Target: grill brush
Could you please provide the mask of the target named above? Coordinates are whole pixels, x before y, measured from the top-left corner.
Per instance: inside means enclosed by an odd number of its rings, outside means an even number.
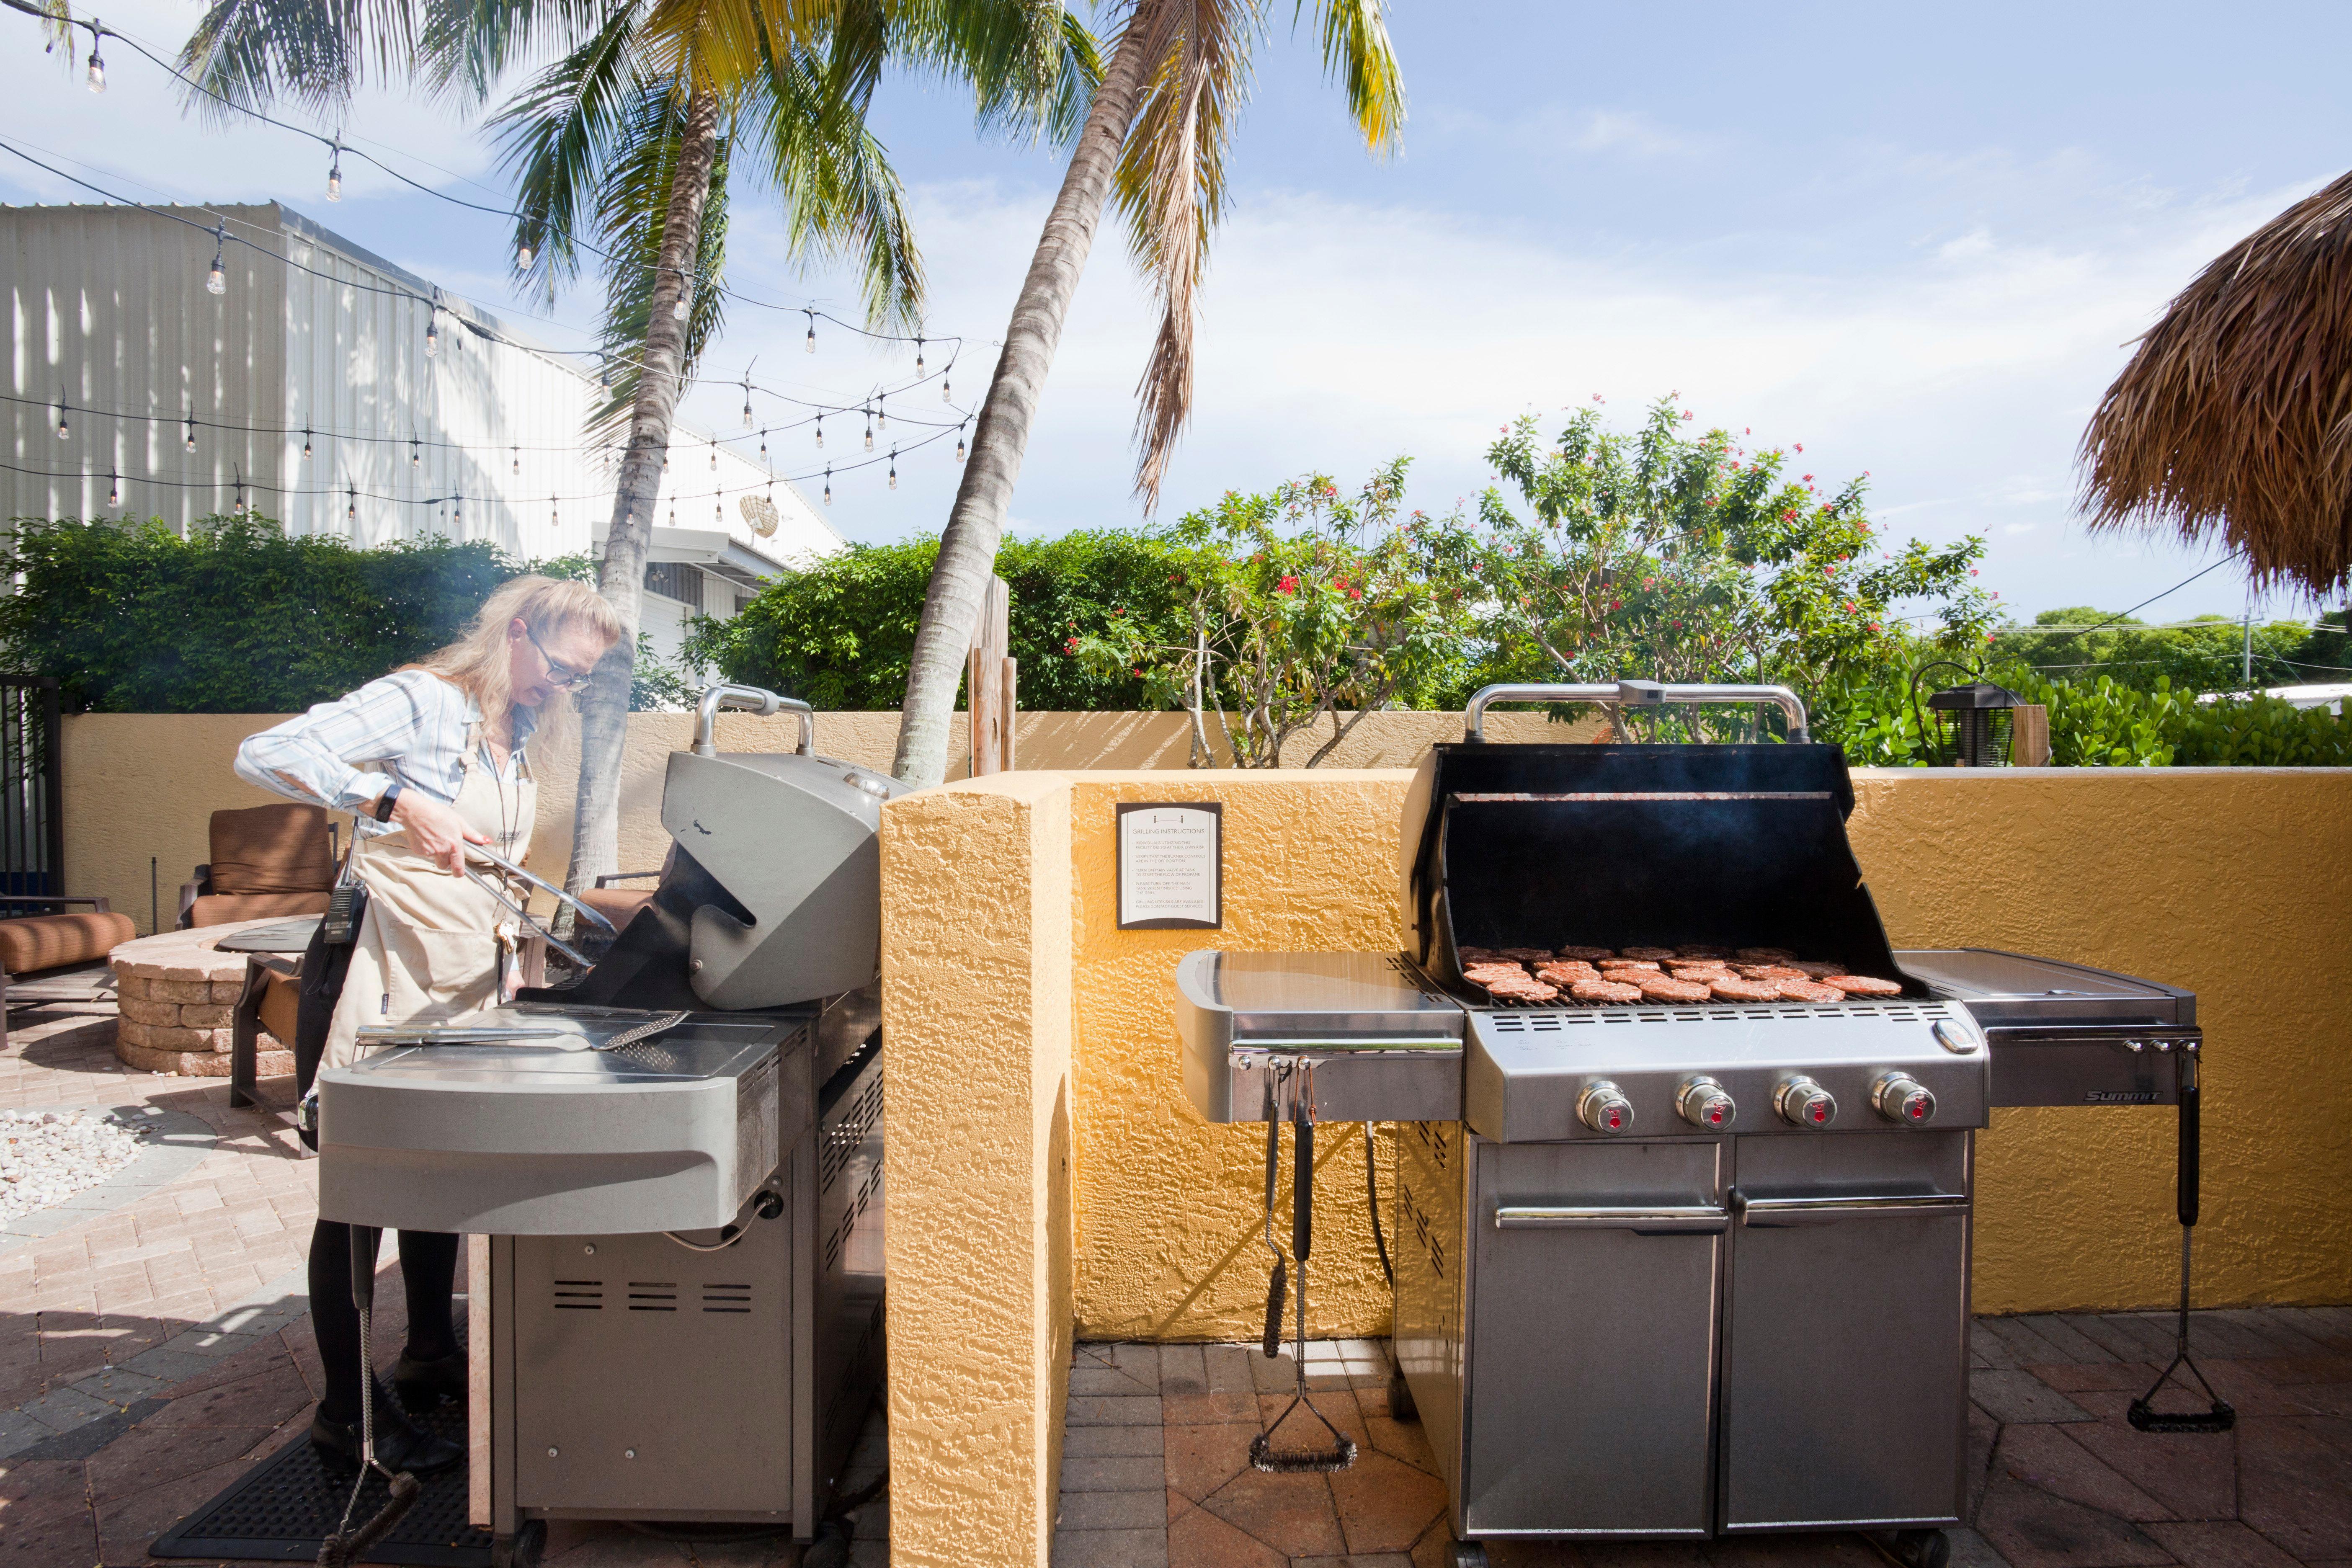
[[[2229,1432],[2234,1426],[2235,1409],[2217,1394],[2189,1355],[2192,1236],[2199,1215],[2199,1176],[2200,1163],[2200,1058],[2185,1046],[2177,1056],[2179,1135],[2177,1185],[2178,1214],[2181,1228],[2181,1285],[2175,1356],[2153,1384],[2126,1409],[2130,1426],[2144,1432],[2207,1435]],[[2153,1399],[2177,1373],[2185,1370],[2210,1404],[2207,1411],[2159,1412],[2153,1407]]]
[[[320,1568],[352,1568],[415,1504],[423,1489],[415,1476],[406,1470],[394,1472],[376,1459],[373,1403],[374,1377],[371,1337],[373,1303],[380,1228],[350,1226],[353,1304],[358,1310],[361,1340],[362,1461],[338,1529],[323,1540],[317,1561]],[[371,1470],[385,1477],[390,1491],[385,1504],[355,1532],[351,1527],[352,1515]]]
[[[1311,1251],[1315,1110],[1312,1060],[1296,1068],[1301,1082],[1292,1100],[1290,1117],[1293,1127],[1293,1228],[1291,1251],[1297,1276],[1295,1296],[1295,1394],[1289,1405],[1252,1441],[1248,1455],[1255,1468],[1267,1473],[1332,1472],[1350,1468],[1358,1449],[1310,1401],[1305,1371],[1307,1273]],[[1283,1260],[1272,1239],[1271,1229],[1276,1175],[1279,1123],[1269,1104],[1266,1197],[1267,1246],[1276,1254],[1264,1348],[1269,1359],[1277,1354],[1285,1279]],[[1276,1449],[1273,1436],[1301,1405],[1320,1422],[1334,1441],[1328,1447]],[[1293,1075],[1292,1064],[1277,1068],[1277,1076],[1286,1082]]]

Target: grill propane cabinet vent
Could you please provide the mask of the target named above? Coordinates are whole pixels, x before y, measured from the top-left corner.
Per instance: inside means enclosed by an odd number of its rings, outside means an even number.
[[[2193,998],[2165,986],[2004,952],[1893,952],[1844,832],[1854,796],[1841,752],[1809,742],[1801,704],[1785,689],[1623,684],[1488,688],[1471,701],[1465,742],[1434,746],[1409,787],[1400,830],[1403,953],[1188,953],[1175,979],[1187,1096],[1213,1121],[1282,1117],[1402,1123],[1391,1193],[1398,1406],[1419,1414],[1448,1488],[1457,1563],[1481,1563],[1486,1538],[1668,1539],[1852,1528],[1883,1531],[1906,1562],[1941,1563],[1964,1502],[1973,1139],[1994,1103],[2153,1103],[2179,1100],[2176,1062],[2194,1068]],[[1497,701],[1771,704],[1786,716],[1785,744],[1486,744],[1482,714]],[[1589,1005],[1525,972],[1559,959],[1657,965],[1638,1001]]]
[[[451,1231],[488,1238],[472,1281],[475,1519],[489,1522],[504,1559],[528,1555],[544,1519],[565,1518],[783,1524],[803,1542],[815,1536],[878,1380],[883,1354],[881,1045],[874,989],[879,938],[878,811],[902,787],[887,777],[814,752],[813,719],[804,706],[756,689],[719,687],[703,694],[692,749],[670,756],[660,815],[673,843],[656,891],[575,986],[523,993],[510,1005],[419,1027],[364,1030],[361,1060],[320,1075],[320,1212],[355,1225]],[[800,713],[800,748],[793,753],[719,754],[712,740],[720,706]]]

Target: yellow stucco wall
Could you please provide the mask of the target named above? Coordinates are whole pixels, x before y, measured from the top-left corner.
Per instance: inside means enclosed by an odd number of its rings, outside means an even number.
[[[89,714],[63,721],[66,878],[71,893],[104,895],[147,931],[152,856],[163,924],[175,918],[177,889],[208,856],[207,826],[213,811],[268,803],[278,798],[240,782],[231,769],[241,740],[280,721],[279,714]],[[1017,755],[1024,770],[1183,770],[1189,752],[1184,714],[1024,712],[1018,718]],[[694,721],[687,714],[632,714],[624,756],[620,847],[624,870],[657,868],[668,845],[657,816],[667,755],[688,745]],[[1444,712],[1383,712],[1366,717],[1328,766],[1409,766],[1433,740],[1458,738],[1461,716]],[[530,859],[534,869],[559,877],[568,863],[578,764],[576,744],[547,743],[539,748],[540,811]],[[823,753],[887,772],[896,748],[897,713],[819,714],[816,743]],[[788,751],[797,742],[794,721],[722,713],[717,741],[725,751]],[[1592,725],[1549,728],[1541,714],[1516,712],[1492,715],[1488,728],[1500,738],[1520,741],[1591,733]],[[952,718],[950,778],[962,777],[966,717]],[[1286,754],[1300,762],[1310,747],[1296,742]]]

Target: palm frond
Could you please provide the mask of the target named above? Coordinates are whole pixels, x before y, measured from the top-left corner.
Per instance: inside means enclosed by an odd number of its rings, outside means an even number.
[[[1018,136],[1045,135],[1063,144],[1076,135],[1104,70],[1101,50],[1091,30],[1060,0],[912,0],[891,6],[888,42],[892,58],[973,90],[977,121],[982,129]]]
[[[255,109],[287,99],[316,112],[333,113],[361,87],[405,79],[414,60],[417,14],[410,0],[218,0],[205,10],[179,53],[178,68],[196,85],[181,89],[184,101],[210,121],[224,122],[235,112],[228,105]]]
[[[2352,174],[2294,205],[2215,259],[2172,301],[2100,403],[2081,442],[2085,478],[2081,505],[2095,530],[2139,527],[2171,531],[2193,544],[2218,535],[2242,557],[2257,584],[2290,580],[2316,595],[2335,593],[2352,580]]]
[[[600,31],[542,71],[488,123],[501,148],[501,162],[516,181],[516,240],[532,246],[535,256],[526,281],[548,292],[576,275],[583,216],[598,200],[607,166],[630,144],[631,132],[656,89],[644,75],[632,45],[632,17],[625,11],[614,13]]]
[[[1252,0],[1146,0],[1128,24],[1149,27],[1156,52],[1146,96],[1124,147],[1115,184],[1135,252],[1151,278],[1162,308],[1161,324],[1139,386],[1138,434],[1141,447],[1136,488],[1148,511],[1154,507],[1177,437],[1189,413],[1194,374],[1195,301],[1210,232],[1228,206],[1225,153],[1249,86],[1252,47],[1263,26],[1262,13]]]
[[[1382,157],[1395,148],[1406,114],[1402,72],[1386,29],[1382,0],[1318,0],[1320,42],[1327,78],[1342,82],[1349,107],[1370,152]],[[1298,0],[1298,16],[1304,16],[1307,0]]]
[[[643,0],[422,0],[424,14],[419,28],[415,74],[436,91],[477,103],[485,101],[503,74],[533,56],[551,51],[572,52],[632,14]]]

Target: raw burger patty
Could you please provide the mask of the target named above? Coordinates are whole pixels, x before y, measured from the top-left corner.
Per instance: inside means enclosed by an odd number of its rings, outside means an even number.
[[[1733,1002],[1769,1002],[1778,1000],[1781,994],[1779,982],[1726,977],[1716,979],[1709,983],[1709,990],[1716,999]]]
[[[1499,951],[1498,956],[1504,959],[1524,963],[1542,963],[1550,960],[1553,955],[1550,950],[1524,947],[1507,947]]]
[[[1646,973],[1661,973],[1661,964],[1659,961],[1630,958],[1617,958],[1600,961],[1598,967],[1604,974],[1615,971],[1630,971]]]
[[[1559,959],[1594,963],[1615,956],[1614,950],[1601,947],[1578,946],[1564,946],[1557,950],[1557,954]]]
[[[1746,963],[1784,963],[1793,960],[1796,955],[1792,951],[1773,947],[1744,947],[1738,950],[1735,955],[1739,961]]]
[[[1638,987],[1642,994],[1650,1000],[1675,1003],[1696,1003],[1709,1000],[1710,989],[1705,984],[1660,975],[1641,980]]]
[[[1850,995],[1874,997],[1889,997],[1900,995],[1903,988],[1897,983],[1873,976],[1848,974],[1841,974],[1824,978],[1821,983]]]
[[[1733,973],[1731,966],[1719,960],[1699,960],[1678,958],[1663,962],[1665,971],[1677,976],[1728,975]]]
[[[1577,1002],[1591,1004],[1628,1004],[1639,1001],[1643,994],[1637,986],[1601,979],[1575,983],[1570,988],[1570,994]]]
[[[1676,953],[1684,958],[1698,960],[1730,960],[1734,955],[1734,950],[1727,947],[1699,944],[1683,944],[1675,949]]]
[[[1526,973],[1524,966],[1513,962],[1497,959],[1490,959],[1475,962],[1465,962],[1462,970],[1465,976],[1479,973],[1520,974]]]
[[[1524,1003],[1543,1003],[1554,1000],[1560,994],[1557,987],[1523,975],[1516,979],[1502,977],[1486,984],[1485,987],[1489,994],[1498,999]]]
[[[1633,946],[1621,950],[1624,958],[1656,962],[1677,957],[1677,951],[1673,948]]]
[[[1846,994],[1832,986],[1808,979],[1794,979],[1776,981],[1779,994],[1783,1000],[1817,1004],[1832,1004],[1843,1001]]]
[[[1746,979],[1760,981],[1814,978],[1802,969],[1787,963],[1742,963],[1735,966],[1737,974]]]
[[[1537,967],[1535,973],[1536,978],[1549,984],[1565,986],[1586,981],[1597,981],[1600,977],[1599,973],[1590,964],[1580,963],[1558,961]]]
[[[1808,976],[1816,979],[1821,979],[1847,973],[1845,966],[1836,963],[1797,960],[1788,965],[1801,971]]]

